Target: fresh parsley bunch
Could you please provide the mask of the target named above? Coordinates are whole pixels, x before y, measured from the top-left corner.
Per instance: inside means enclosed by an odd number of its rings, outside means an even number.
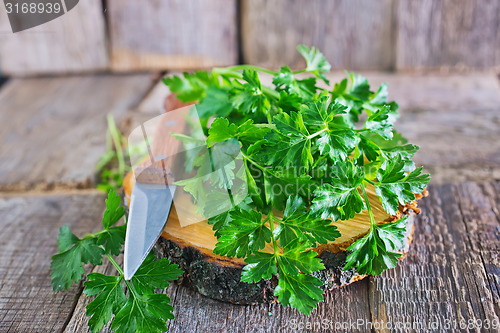
[[[324,269],[322,262],[312,248],[336,239],[341,235],[333,222],[352,219],[356,213],[368,210],[372,226],[367,235],[357,240],[350,246],[345,269],[355,268],[359,274],[378,274],[397,265],[405,232],[404,219],[391,223],[376,224],[365,188],[374,187],[384,209],[393,216],[397,213],[399,205],[404,205],[415,199],[415,194],[423,191],[430,178],[410,160],[419,147],[410,144],[392,128],[397,117],[398,104],[387,101],[387,86],[383,83],[374,93],[363,76],[349,73],[347,78],[331,87],[326,75],[331,66],[318,50],[299,45],[298,50],[306,60],[306,69],[296,71],[284,66],[278,72],[248,65],[219,68],[166,78],[164,81],[182,102],[199,102],[196,108],[207,138],[178,137],[188,145],[205,144],[208,149],[196,151],[188,160],[187,170],[198,169],[198,176],[178,182],[191,193],[199,205],[203,205],[202,195],[207,197],[210,204],[200,208],[202,212],[211,207],[210,196],[217,197],[217,193],[203,193],[203,182],[217,183],[229,189],[232,179],[244,177],[248,185],[248,196],[225,212],[209,219],[218,241],[214,250],[216,254],[234,257],[245,257],[246,263],[241,278],[245,282],[256,282],[276,276],[280,279],[274,293],[284,306],[289,305],[308,315],[323,298],[322,282],[310,273]],[[223,142],[237,143],[240,148],[244,166],[239,170],[233,170],[236,164],[228,164],[224,171],[226,178],[222,182],[220,177],[203,178],[205,154],[218,147],[218,154],[224,155]],[[272,76],[272,86],[262,85],[260,74]],[[268,243],[274,250],[270,253],[262,251]],[[319,87],[319,81],[328,88]]]
[[[58,239],[58,247],[59,253],[52,257],[51,270],[52,284],[54,291],[68,289],[72,284],[80,281],[85,271],[83,264],[102,265],[105,256],[117,270],[118,275],[106,275],[99,273],[89,273],[84,284],[84,295],[89,296],[97,295],[87,306],[87,314],[90,318],[88,324],[93,332],[99,332],[105,324],[112,320],[111,329],[120,332],[162,332],[167,331],[167,320],[174,318],[169,298],[166,294],[156,293],[156,289],[164,289],[169,286],[169,281],[176,280],[182,272],[177,265],[171,263],[165,258],[154,260],[154,255],[150,254],[130,281],[124,280],[124,275],[120,266],[113,257],[120,254],[125,239],[126,225],[116,225],[121,219],[125,212],[121,204],[121,198],[111,190],[106,201],[106,208],[102,221],[103,230],[90,234],[86,234],[81,239],[72,233],[67,225],[60,228]]]

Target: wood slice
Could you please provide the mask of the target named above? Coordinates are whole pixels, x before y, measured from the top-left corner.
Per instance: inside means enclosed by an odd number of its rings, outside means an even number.
[[[205,221],[181,227],[177,214],[177,210],[194,210],[194,206],[189,195],[178,191],[167,222],[162,234],[154,249],[157,257],[165,257],[179,265],[184,272],[178,282],[186,285],[211,298],[223,301],[240,304],[252,304],[275,301],[273,291],[277,283],[276,279],[251,284],[240,281],[241,271],[245,264],[243,258],[230,258],[217,255],[213,253],[217,240],[210,225]],[[335,223],[342,236],[331,242],[321,245],[314,249],[322,260],[326,269],[314,274],[324,282],[324,289],[330,289],[345,286],[353,282],[363,279],[365,275],[360,276],[354,269],[343,271],[347,254],[346,249],[357,239],[365,235],[370,230],[369,214],[365,211],[358,214],[352,219]],[[408,215],[405,238],[403,248],[399,251],[406,253],[412,240],[414,215],[419,212],[416,201],[400,208],[397,216],[390,216],[383,209],[373,187],[367,187],[367,193],[377,223],[385,223],[399,219],[404,215]],[[135,181],[133,174],[129,173],[124,180],[124,190],[128,203]],[[273,252],[272,247],[268,246],[262,251]],[[417,195],[417,199],[421,198],[426,192]]]

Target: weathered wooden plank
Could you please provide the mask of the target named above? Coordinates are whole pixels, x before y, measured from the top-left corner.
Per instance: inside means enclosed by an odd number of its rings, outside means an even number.
[[[101,70],[107,68],[108,64],[104,16],[102,10],[101,0],[87,0],[79,2],[77,6],[59,18],[34,28],[16,33],[12,33],[6,11],[2,8],[0,12],[0,67],[3,73],[11,75],[28,75],[44,73],[57,73],[78,72],[94,70]]]
[[[393,64],[393,0],[379,0],[375,1],[363,0],[339,0],[333,1],[325,0],[301,1],[279,0],[270,1],[260,0],[243,0],[241,4],[242,34],[242,43],[244,62],[277,68],[287,63],[292,68],[300,68],[305,64],[296,50],[298,43],[316,47],[320,49],[334,68],[363,69],[390,69]]]
[[[486,68],[500,65],[500,36],[498,28],[500,21],[500,2],[495,0],[489,1],[465,0],[461,1],[449,0],[425,0],[423,1],[397,1],[397,40],[396,65],[398,69],[413,69],[446,67],[457,68],[471,67],[476,68]]]
[[[101,154],[105,151],[106,129],[106,114],[110,113],[116,117],[118,121],[125,116],[128,110],[136,106],[152,83],[149,74],[126,75],[117,75],[91,76],[59,78],[16,79],[8,82],[0,91],[0,123],[10,125],[0,128],[0,140],[2,144],[0,159],[0,190],[18,190],[35,188],[46,189],[57,187],[93,187],[95,167]]]
[[[471,183],[460,185],[447,185],[430,187],[430,196],[423,201],[422,210],[424,215],[417,221],[413,244],[407,258],[395,269],[384,273],[380,276],[370,278],[370,306],[372,313],[372,323],[379,325],[375,331],[386,331],[387,323],[391,323],[394,329],[398,325],[410,325],[391,330],[395,332],[441,331],[480,331],[479,319],[484,326],[489,321],[491,329],[493,321],[498,322],[500,313],[498,291],[498,228],[500,228],[499,217],[491,205],[491,200],[498,199],[498,192],[491,197],[481,190],[481,186]],[[461,321],[468,325],[474,320],[478,322],[461,330]],[[492,185],[486,184],[487,188],[492,192]],[[485,330],[483,325],[483,331],[496,331],[495,329]],[[483,246],[490,246],[487,250],[483,250]],[[486,257],[490,265],[484,264]],[[485,243],[485,237],[490,239]],[[478,213],[477,208],[482,208]],[[384,327],[382,321],[386,323]]]
[[[437,112],[452,112],[466,110],[471,108],[478,109],[494,109],[500,107],[500,83],[495,73],[444,74],[434,73],[421,74],[413,73],[390,73],[367,71],[358,72],[367,77],[373,91],[383,82],[388,83],[389,99],[397,101],[403,114],[424,109],[431,109]],[[335,72],[330,77],[333,84],[348,76],[343,72]]]
[[[96,229],[99,225],[104,207],[104,195],[96,191],[85,192],[54,195],[11,197],[0,197],[0,260],[0,332],[53,332],[61,330],[72,312],[73,307],[81,292],[81,285],[73,285],[68,292],[53,292],[50,283],[50,256],[57,252],[57,245],[56,241],[59,228],[66,223],[78,236]]]
[[[108,5],[108,10],[111,50],[111,69],[122,71],[127,70],[150,69],[193,69],[203,67],[221,66],[235,64],[238,56],[236,12],[237,5],[235,0],[215,0],[211,1],[193,0],[175,0],[139,2],[132,0],[109,0]]]
[[[477,286],[480,296],[481,301],[485,298],[489,302],[482,302],[483,309],[487,317],[493,317],[500,314],[500,214],[499,210],[500,188],[500,182],[479,184],[467,182],[457,188],[456,194],[459,198],[460,209],[467,234],[474,255],[480,257],[480,261],[484,267],[484,272],[487,278],[476,282],[483,282]]]
[[[175,319],[170,322],[169,332],[301,332],[306,329],[312,332],[323,332],[338,325],[347,325],[358,320],[368,321],[370,312],[368,306],[368,286],[367,281],[361,281],[352,285],[331,291],[325,292],[325,301],[319,304],[318,308],[308,317],[289,307],[284,308],[278,303],[249,306],[244,306],[226,303],[207,298],[185,287],[180,286],[173,302]],[[359,329],[347,326],[347,330],[354,332],[365,332],[363,328]]]
[[[173,333],[192,332],[244,332],[247,323],[245,319],[245,307],[228,303],[219,302],[205,297],[196,292],[184,287],[179,287],[173,304],[175,320],[170,321],[169,332]]]
[[[500,122],[498,116],[500,108],[500,86],[497,77],[492,74],[447,75],[433,74],[422,75],[416,74],[391,74],[368,72],[361,74],[366,75],[373,91],[383,82],[388,83],[389,99],[397,101],[400,106],[400,117],[394,126],[414,144],[419,145],[420,149],[415,156],[416,163],[425,167],[432,175],[431,183],[460,182],[468,180],[483,180],[500,179]],[[332,82],[339,82],[347,74],[334,72],[330,77]]]
[[[310,316],[307,316],[294,309],[288,308],[283,308],[280,321],[280,326],[284,332],[304,332],[302,331],[321,332],[346,331],[351,332],[367,332],[363,327],[358,327],[352,323],[361,322],[365,322],[369,321],[370,315],[368,293],[368,280],[366,279],[344,287],[326,292],[324,296],[325,301],[318,304],[318,308],[312,312]],[[260,328],[265,332],[264,327]]]

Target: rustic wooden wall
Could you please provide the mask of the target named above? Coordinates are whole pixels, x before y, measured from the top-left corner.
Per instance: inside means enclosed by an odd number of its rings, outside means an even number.
[[[500,65],[500,1],[496,0],[423,0],[419,1],[398,1],[397,18],[397,69],[452,67],[463,68],[467,67],[484,68]]]
[[[392,0],[276,0],[271,1],[263,0],[242,0],[241,6],[242,14],[242,47],[245,62],[275,67],[285,64],[295,67],[303,66],[301,57],[296,50],[298,43],[319,48],[335,68],[351,68],[392,69],[394,57],[392,43],[394,33],[393,10],[394,5]]]
[[[116,70],[169,69],[194,69],[202,67],[223,66],[237,63],[238,53],[237,26],[237,0],[150,0],[146,1],[128,0],[108,0],[109,24],[111,44],[111,68]]]
[[[27,75],[47,73],[84,72],[106,69],[108,65],[108,58],[106,49],[105,20],[101,0],[83,0],[75,7],[62,16],[42,25],[13,34],[11,29],[3,1],[0,5],[0,71],[5,74],[12,75]]]
[[[185,70],[235,64],[240,61],[276,68],[284,64],[300,68],[303,63],[295,48],[300,43],[319,48],[336,69],[410,70],[450,68],[455,69],[480,69],[500,67],[500,0],[244,0],[107,0],[103,9],[101,0],[84,0],[65,15],[41,26],[14,34],[10,30],[6,13],[0,5],[0,73],[12,75],[24,75],[104,70],[125,71],[156,70]]]

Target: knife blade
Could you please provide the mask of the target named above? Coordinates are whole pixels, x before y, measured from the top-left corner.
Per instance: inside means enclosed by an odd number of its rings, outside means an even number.
[[[172,133],[181,133],[186,125],[185,112],[172,111],[147,122],[157,128],[151,133],[155,141],[150,144],[147,132],[143,123],[139,128],[148,148],[149,162],[146,161],[134,169],[134,174],[136,182],[132,189],[125,241],[124,262],[124,276],[126,280],[130,280],[136,272],[160,236],[168,219],[176,189],[176,185],[173,185],[171,169],[175,162],[174,160],[182,145],[180,141],[173,138]]]
[[[160,236],[168,218],[171,209],[174,193],[175,195],[176,185],[156,184],[152,184],[137,182],[133,188],[131,196],[130,210],[128,219],[125,242],[124,269],[124,276],[126,280],[130,280],[138,269]]]

